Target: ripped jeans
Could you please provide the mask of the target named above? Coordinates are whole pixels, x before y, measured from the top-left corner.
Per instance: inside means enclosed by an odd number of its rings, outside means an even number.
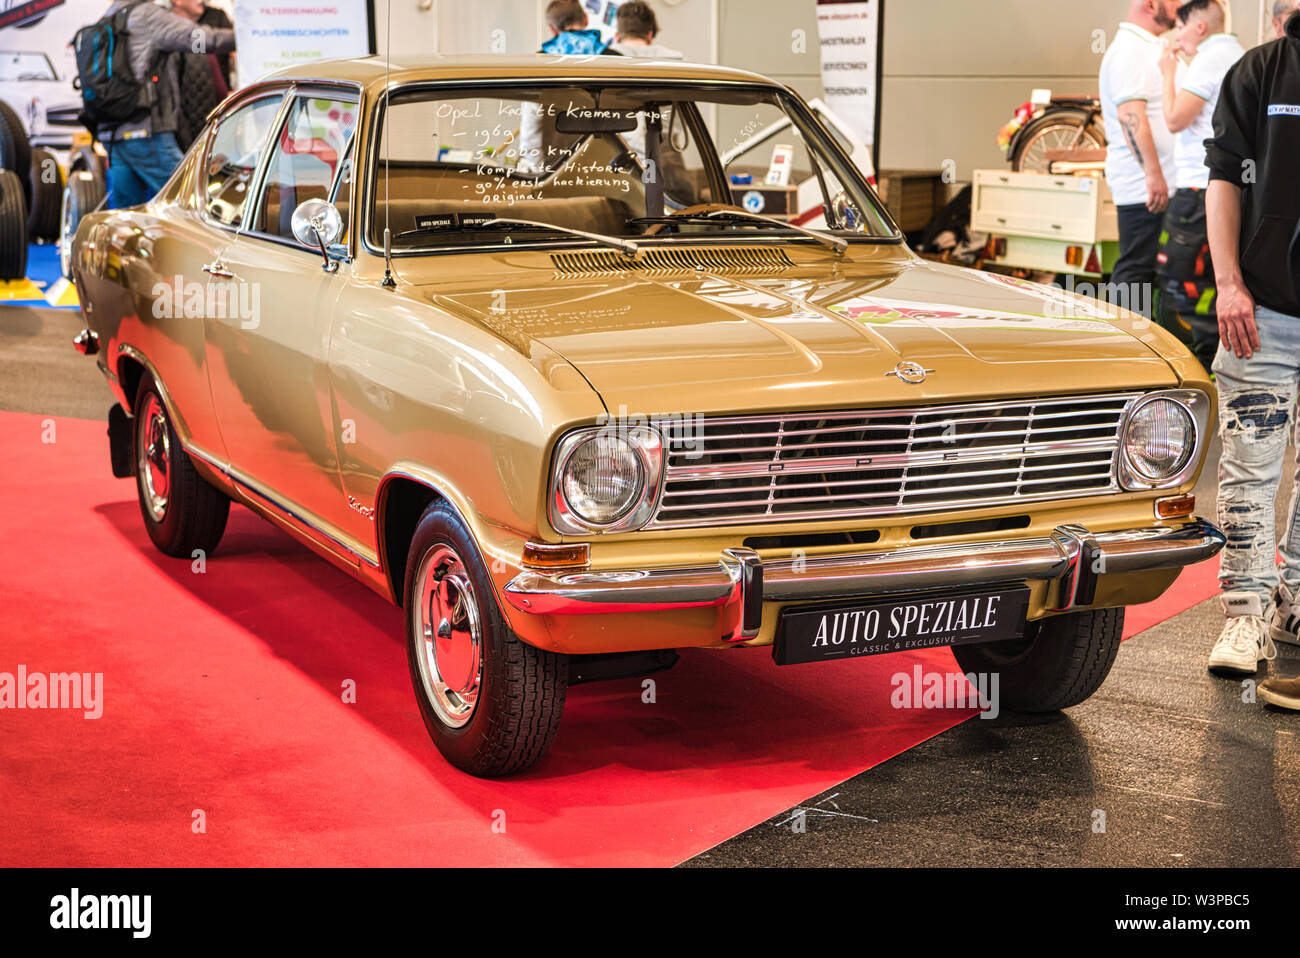
[[[1275,500],[1284,464],[1300,379],[1300,319],[1258,306],[1255,314],[1261,348],[1249,359],[1241,359],[1221,344],[1213,364],[1219,395],[1219,426],[1223,449],[1219,468],[1218,519],[1227,541],[1221,554],[1220,581],[1223,591],[1248,591],[1259,595],[1267,611],[1279,574],[1275,552],[1282,552],[1281,578],[1293,596],[1300,595],[1300,461],[1296,463],[1297,489],[1292,496],[1280,542],[1275,529]],[[1300,448],[1300,427],[1296,444]]]

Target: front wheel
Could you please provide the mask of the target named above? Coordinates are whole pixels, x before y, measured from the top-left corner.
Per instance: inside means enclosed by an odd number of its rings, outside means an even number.
[[[444,503],[434,503],[426,510],[417,527],[408,555],[404,588],[407,629],[408,664],[422,719],[434,743],[451,764],[478,777],[495,777],[523,771],[540,761],[555,739],[567,694],[568,657],[531,647],[514,635],[496,603],[492,584],[472,536],[457,514]]]
[[[1029,623],[1025,639],[953,647],[952,651],[960,667],[968,673],[998,674],[1000,703],[1015,712],[1050,712],[1070,707],[1086,700],[1100,687],[1110,671],[1122,638],[1124,608],[1111,608],[1067,613]]]

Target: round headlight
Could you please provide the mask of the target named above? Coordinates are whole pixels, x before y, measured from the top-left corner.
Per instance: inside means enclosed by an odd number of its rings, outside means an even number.
[[[1196,441],[1195,428],[1191,415],[1182,405],[1169,399],[1158,398],[1142,405],[1130,418],[1125,437],[1125,451],[1129,464],[1138,475],[1147,480],[1159,482],[1177,475],[1185,466],[1193,453]]]
[[[568,507],[584,521],[596,525],[606,525],[622,517],[637,503],[646,479],[639,455],[628,441],[614,434],[598,434],[581,442],[572,452],[565,463],[561,480],[561,490]]]

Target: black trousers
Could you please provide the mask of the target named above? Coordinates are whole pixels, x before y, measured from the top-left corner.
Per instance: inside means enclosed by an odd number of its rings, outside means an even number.
[[[1215,275],[1208,244],[1204,190],[1180,189],[1175,192],[1166,213],[1157,258],[1160,292],[1160,324],[1185,341],[1189,338],[1192,351],[1207,369],[1211,367],[1219,345],[1216,300]]]
[[[1144,204],[1117,205],[1118,224],[1120,237],[1120,254],[1112,273],[1111,283],[1127,285],[1131,291],[1130,302],[1153,302],[1156,278],[1156,263],[1164,215],[1150,212]]]

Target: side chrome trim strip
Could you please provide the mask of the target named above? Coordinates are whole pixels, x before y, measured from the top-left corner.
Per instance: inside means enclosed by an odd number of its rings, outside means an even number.
[[[359,564],[363,563],[373,569],[379,569],[379,563],[343,542],[274,497],[256,487],[251,480],[222,460],[193,444],[184,444],[185,451],[204,462],[228,478],[240,491],[249,495],[318,545],[336,554],[339,558],[355,560]]]

